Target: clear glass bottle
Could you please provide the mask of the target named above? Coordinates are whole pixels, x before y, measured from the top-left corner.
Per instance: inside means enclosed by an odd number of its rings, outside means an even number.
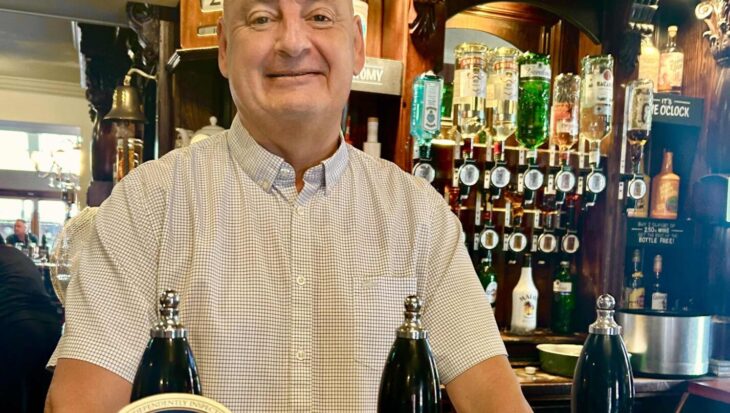
[[[486,256],[481,261],[479,268],[478,276],[481,284],[486,294],[488,300],[493,309],[496,305],[498,285],[496,269],[492,266],[492,251],[487,249]]]
[[[647,79],[652,81],[653,87],[653,91],[656,92],[658,87],[660,64],[660,51],[653,43],[651,35],[647,34],[644,34],[641,41],[640,54],[638,58],[638,79]]]
[[[581,80],[580,76],[569,73],[563,73],[556,76],[553,86],[553,96],[551,110],[550,135],[551,144],[558,146],[561,156],[563,165],[567,164],[570,155],[570,151],[577,141],[578,137],[579,123],[579,111],[580,89]]]
[[[573,324],[573,318],[576,305],[575,283],[575,279],[570,271],[570,262],[561,260],[559,269],[554,276],[553,287],[552,313],[551,316],[551,328],[553,332],[560,334],[572,334],[574,329]]]
[[[429,71],[418,76],[414,79],[413,88],[413,98],[411,108],[411,118],[410,133],[415,139],[418,146],[421,159],[430,159],[430,154],[431,142],[440,132],[440,125],[441,119],[440,114],[443,82],[442,78]]]
[[[663,93],[668,93],[681,94],[682,90],[683,70],[684,55],[676,43],[677,34],[678,30],[677,26],[669,26],[667,30],[668,35],[667,42],[660,55],[660,66],[658,92]]]
[[[524,262],[521,271],[520,279],[512,292],[512,311],[510,329],[510,333],[520,335],[526,335],[530,334],[536,329],[537,315],[538,291],[533,281],[531,262],[531,254],[524,254]]]
[[[521,145],[531,151],[537,148],[545,142],[548,137],[551,71],[550,56],[527,52],[518,58],[519,68],[519,82],[518,87],[519,93],[516,138]]]
[[[492,53],[490,61],[491,68],[490,75],[494,79],[493,83],[495,88],[494,92],[496,103],[493,116],[493,134],[492,139],[497,142],[502,146],[504,141],[515,132],[517,123],[518,101],[518,65],[517,60],[520,52],[514,48],[500,47]],[[504,152],[503,147],[500,147],[499,154],[503,156]]]
[[[625,123],[627,140],[631,148],[632,173],[638,174],[639,166],[643,159],[643,152],[645,144],[649,141],[652,122],[653,106],[653,85],[651,81],[647,79],[639,79],[629,82],[626,88],[625,109]]]
[[[416,296],[408,296],[405,300],[405,320],[396,333],[396,338],[392,346],[382,373],[379,390],[377,412],[381,413],[402,412],[425,413],[441,413],[441,400],[440,381],[428,340],[428,331],[421,326],[421,318],[422,300]]]
[[[160,295],[159,304],[160,319],[150,332],[151,338],[143,354],[132,385],[131,402],[149,396],[161,393],[186,393],[200,395],[202,391],[195,360],[187,339],[187,331],[180,322],[178,307],[180,300],[179,296],[174,290],[167,290]]]
[[[673,152],[664,152],[661,172],[653,178],[650,214],[650,218],[661,219],[668,219],[672,220],[677,219],[680,182],[680,177],[673,172]]]
[[[613,319],[615,302],[613,297],[607,294],[600,296],[597,300],[597,320],[589,326],[589,333],[577,362],[571,390],[571,413],[631,413],[635,394],[633,380],[633,375],[625,345],[621,337],[621,328]]]
[[[662,255],[656,255],[654,259],[653,272],[654,270],[655,280],[652,287],[651,300],[651,310],[662,311],[667,311],[667,304],[668,296],[661,284],[660,280],[662,269]]]
[[[453,101],[455,109],[455,121],[463,140],[473,140],[485,128],[486,118],[487,68],[488,47],[481,43],[470,42],[460,44],[454,49],[455,61],[454,80]]]
[[[587,56],[582,59],[581,76],[580,125],[580,137],[590,142],[592,155],[591,164],[597,164],[599,157],[599,143],[611,133],[612,127],[613,103],[613,68],[614,64],[612,55],[600,55],[596,56]]]

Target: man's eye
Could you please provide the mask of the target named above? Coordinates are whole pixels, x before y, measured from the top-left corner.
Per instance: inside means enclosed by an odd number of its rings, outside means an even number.
[[[329,16],[322,14],[317,14],[311,17],[314,22],[322,24],[328,24],[333,22],[333,21]]]
[[[254,18],[251,21],[251,25],[260,26],[260,25],[264,25],[272,21],[271,20],[270,18],[266,16],[259,16]]]

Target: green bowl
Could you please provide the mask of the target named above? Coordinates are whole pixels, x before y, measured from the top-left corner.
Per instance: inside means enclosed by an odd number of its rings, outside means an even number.
[[[541,364],[541,369],[548,373],[568,377],[573,377],[576,364],[581,352],[583,345],[569,344],[540,344],[537,347]]]

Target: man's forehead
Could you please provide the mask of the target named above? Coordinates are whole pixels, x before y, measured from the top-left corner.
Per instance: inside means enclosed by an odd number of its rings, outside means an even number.
[[[271,5],[274,6],[282,3],[289,2],[300,3],[298,4],[304,5],[312,3],[329,3],[335,5],[339,5],[340,2],[344,6],[351,5],[351,0],[224,0],[224,6],[239,8],[242,7],[246,8],[254,5],[261,4]]]

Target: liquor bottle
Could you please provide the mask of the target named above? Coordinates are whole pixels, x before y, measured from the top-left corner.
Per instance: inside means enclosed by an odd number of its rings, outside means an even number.
[[[655,277],[655,281],[653,285],[651,297],[651,310],[663,311],[667,311],[667,294],[664,290],[660,282],[660,277],[662,270],[662,255],[655,255],[653,269]]]
[[[381,152],[381,145],[378,141],[378,117],[368,117],[367,124],[367,140],[363,144],[363,151],[371,156],[375,158],[380,158]]]
[[[512,312],[510,329],[510,333],[520,335],[526,335],[531,333],[536,329],[537,314],[538,291],[533,281],[531,263],[531,254],[525,254],[522,268],[520,278],[512,293]]]
[[[494,93],[496,102],[493,114],[493,134],[492,139],[496,142],[495,149],[495,161],[504,161],[504,141],[515,132],[517,120],[518,90],[518,61],[519,51],[513,48],[499,47],[491,55],[491,68],[489,75],[495,89]]]
[[[601,55],[597,56],[587,56],[582,59],[581,78],[580,121],[580,137],[590,143],[591,156],[590,163],[594,165],[598,163],[600,152],[599,142],[611,133],[612,127],[613,103],[613,57],[609,55]]]
[[[149,396],[161,393],[186,393],[200,395],[202,393],[195,360],[187,339],[187,331],[180,322],[178,306],[180,299],[178,294],[172,290],[167,290],[160,295],[159,304],[160,319],[150,332],[151,338],[143,354],[132,385],[131,402]]]
[[[638,79],[647,79],[653,81],[653,91],[656,92],[658,88],[659,73],[660,67],[660,52],[653,43],[651,35],[646,34],[642,36],[640,54],[638,58]]]
[[[570,262],[561,260],[559,269],[555,275],[553,285],[553,295],[551,321],[551,328],[553,332],[560,334],[569,334],[573,333],[573,317],[576,304],[576,300],[574,288],[574,278],[570,272]]]
[[[677,218],[680,177],[673,173],[673,156],[672,152],[665,152],[663,157],[662,168],[661,172],[653,178],[650,217],[658,219],[675,219]]]
[[[44,233],[41,237],[41,245],[40,245],[38,254],[40,259],[43,260],[47,260],[49,256],[49,250],[47,241],[47,237]]]
[[[492,266],[492,251],[487,249],[486,256],[481,261],[478,276],[482,286],[484,289],[488,300],[493,309],[496,305],[497,294],[498,286],[496,269]]]
[[[431,156],[431,142],[440,132],[441,119],[440,115],[443,79],[430,71],[415,77],[413,85],[413,97],[411,111],[410,133],[415,140],[419,153],[419,160],[413,168],[413,174],[425,179],[430,183],[435,179],[435,170],[430,162]]]
[[[413,294],[405,299],[405,320],[396,333],[396,338],[388,355],[381,379],[379,390],[377,412],[382,413],[404,412],[423,413],[441,413],[441,399],[440,382],[434,359],[428,341],[428,331],[421,326],[421,318],[422,300]]]
[[[632,261],[634,268],[631,277],[630,285],[627,290],[627,298],[626,302],[629,309],[644,309],[645,293],[645,289],[643,285],[643,273],[641,269],[641,253],[637,248],[633,254]]]
[[[668,35],[666,46],[662,49],[660,59],[660,67],[658,91],[661,93],[669,93],[680,94],[682,90],[683,70],[684,55],[676,43],[677,32],[678,30],[677,26],[669,26],[667,31]]]
[[[597,300],[597,320],[589,326],[589,333],[576,365],[571,392],[571,413],[631,413],[634,395],[633,376],[626,349],[621,336],[621,328],[613,318],[615,301],[613,297],[607,294],[600,296]]]
[[[518,58],[519,68],[517,127],[516,138],[519,143],[529,150],[533,150],[540,146],[548,138],[550,85],[551,77],[550,56],[527,52]]]

